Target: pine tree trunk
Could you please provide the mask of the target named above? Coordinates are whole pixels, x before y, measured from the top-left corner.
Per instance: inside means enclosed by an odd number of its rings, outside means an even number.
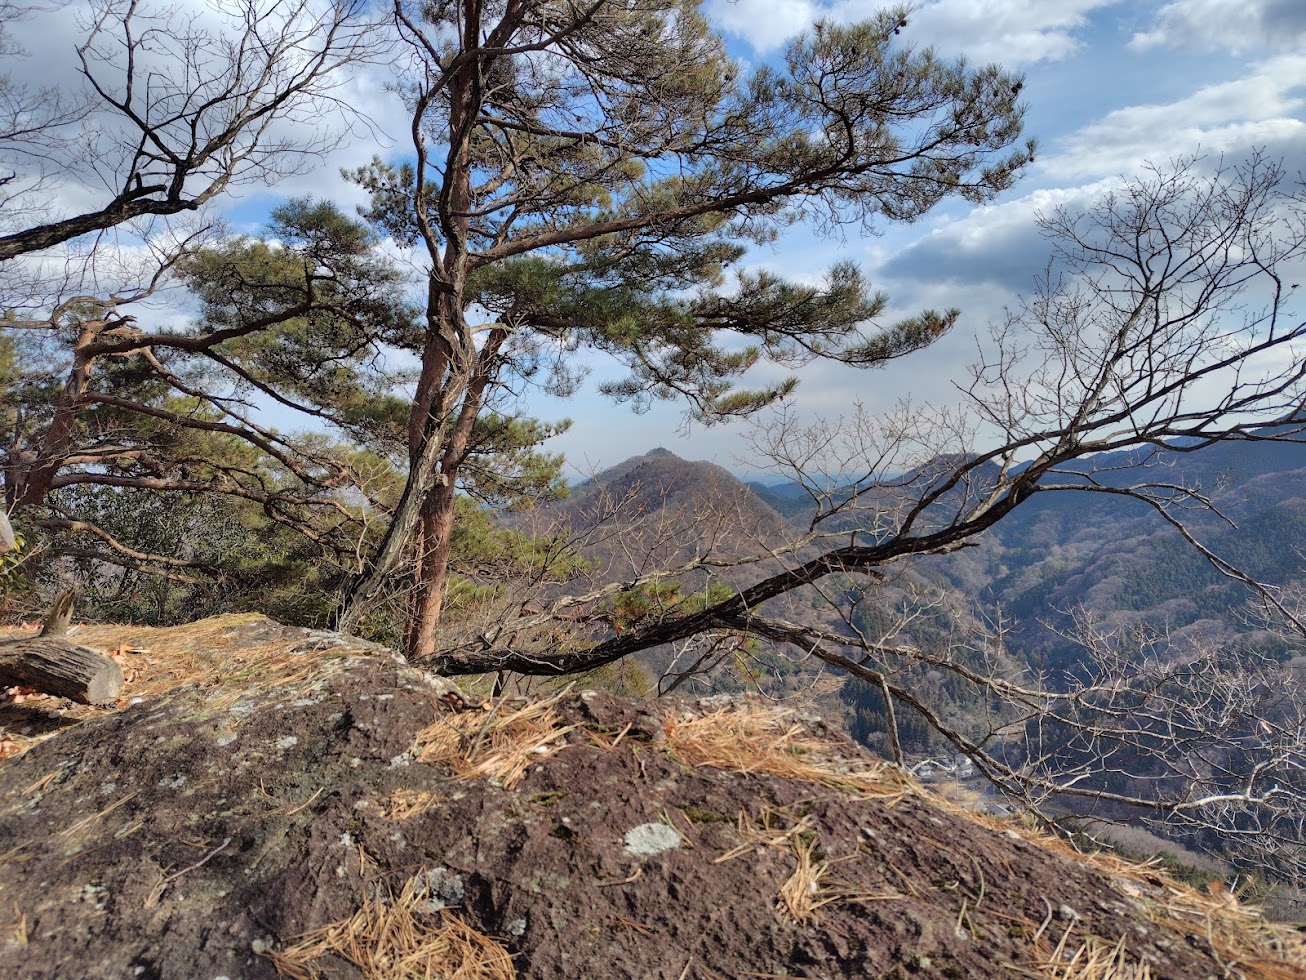
[[[458,472],[468,452],[473,431],[487,388],[495,375],[497,354],[508,337],[507,330],[497,329],[490,332],[474,360],[475,368],[468,384],[440,466],[439,478],[423,502],[418,535],[418,556],[415,563],[413,596],[405,636],[405,655],[412,663],[431,660],[436,653],[436,634],[442,613],[452,547],[452,534],[456,505]]]
[[[340,628],[349,627],[407,554],[414,557],[413,587],[405,633],[405,654],[416,663],[432,657],[447,583],[457,478],[486,389],[499,369],[498,353],[509,335],[503,328],[491,329],[478,348],[477,331],[465,320],[464,292],[468,270],[472,169],[469,120],[476,119],[482,99],[480,65],[471,60],[448,79],[449,131],[458,135],[449,148],[443,187],[445,194],[436,203],[435,213],[427,212],[427,200],[418,198],[419,230],[433,261],[427,301],[427,334],[409,428],[410,471],[401,500],[373,564],[346,597]],[[481,43],[482,5],[474,0],[463,0],[462,44],[471,51]],[[416,554],[407,548],[416,543]]]
[[[405,654],[410,661],[417,662],[430,658],[434,652],[436,631],[442,615],[443,601],[448,575],[455,496],[452,486],[441,485],[433,489],[424,504],[421,520],[419,540],[419,556],[414,573],[414,587],[405,640]]]

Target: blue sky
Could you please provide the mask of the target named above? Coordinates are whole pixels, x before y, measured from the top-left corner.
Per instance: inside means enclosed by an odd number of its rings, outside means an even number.
[[[1040,143],[1039,159],[1019,184],[993,205],[976,209],[956,201],[911,226],[881,226],[876,236],[821,239],[801,227],[773,247],[755,250],[746,261],[795,277],[816,277],[838,259],[855,259],[891,298],[891,318],[928,308],[960,307],[964,318],[953,333],[928,350],[873,373],[816,365],[803,370],[791,409],[801,414],[836,417],[857,403],[881,412],[904,398],[949,403],[985,328],[1042,271],[1049,250],[1036,231],[1035,214],[1060,205],[1083,206],[1144,165],[1194,153],[1237,161],[1256,146],[1284,160],[1290,172],[1306,171],[1306,0],[1126,0],[926,0],[915,5],[902,41],[979,63],[995,61],[1026,74],[1027,129]],[[599,364],[584,393],[564,403],[535,397],[525,408],[544,419],[572,417],[574,428],[549,447],[565,452],[579,474],[661,445],[687,458],[710,459],[743,472],[753,470],[742,425],[684,429],[681,408],[670,403],[638,416],[593,392],[604,371]],[[870,15],[880,5],[866,0],[707,0],[706,8],[740,60],[754,64],[779,55],[786,40],[822,17],[846,22]],[[318,168],[265,189],[246,187],[220,205],[236,230],[255,231],[273,203],[298,194],[332,198],[347,208],[362,202],[359,190],[338,178],[339,168],[359,165],[386,147],[373,133],[362,132],[342,142]],[[76,23],[66,8],[17,28],[33,57],[10,67],[42,85],[69,78]],[[353,77],[341,94],[373,119],[379,132],[400,136],[407,127],[379,72]],[[205,16],[200,0],[186,0],[184,6]],[[766,381],[779,373],[760,369],[755,380]],[[77,200],[77,188],[65,188],[70,205]]]

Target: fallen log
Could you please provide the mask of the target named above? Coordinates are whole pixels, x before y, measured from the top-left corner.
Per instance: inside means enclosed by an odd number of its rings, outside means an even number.
[[[68,641],[66,635],[72,611],[73,590],[65,590],[56,600],[47,616],[41,634],[36,637],[0,642],[0,687],[21,686],[88,704],[100,703],[113,700],[121,690],[124,680],[121,668],[110,658]]]

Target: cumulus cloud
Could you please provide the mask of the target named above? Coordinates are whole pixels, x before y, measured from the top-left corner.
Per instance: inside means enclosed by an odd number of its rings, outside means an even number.
[[[1210,169],[1222,161],[1238,163],[1254,149],[1263,149],[1269,158],[1282,158],[1288,173],[1306,169],[1306,122],[1301,118],[1306,86],[1306,55],[1285,55],[1270,59],[1244,78],[1206,85],[1177,101],[1129,106],[1112,111],[1054,142],[1054,152],[1043,157],[1030,177],[1045,187],[999,204],[974,209],[962,217],[942,223],[883,263],[879,270],[891,280],[999,285],[1013,293],[1027,291],[1047,261],[1048,245],[1037,229],[1036,216],[1061,207],[1082,208],[1150,163],[1163,168],[1175,160],[1201,153]]]
[[[995,61],[1010,66],[1065,59],[1081,46],[1080,34],[1090,26],[1088,16],[1096,9],[1111,5],[1114,0],[1062,0],[1054,4],[1042,0],[937,0],[921,5],[911,16],[912,35],[951,54],[964,53],[972,60],[983,62]]]
[[[1299,48],[1306,43],[1306,5],[1300,0],[1245,0],[1235,3],[1224,0],[1173,0],[1160,8],[1148,29],[1134,34],[1128,46],[1133,50],[1144,51],[1159,47],[1169,47],[1202,50],[1226,50],[1236,54],[1273,49]]]
[[[1284,55],[1267,60],[1254,73],[1242,78],[1201,87],[1192,94],[1174,102],[1136,105],[1117,109],[1057,142],[1055,155],[1043,161],[1042,172],[1056,179],[1068,179],[1136,171],[1145,160],[1163,163],[1172,158],[1198,151],[1209,154],[1241,155],[1253,147],[1264,147],[1287,160],[1291,169],[1306,162],[1306,124],[1300,117],[1306,91],[1306,55]]]
[[[915,44],[930,44],[951,55],[963,53],[977,62],[998,61],[1010,66],[1066,58],[1081,44],[1077,35],[1088,26],[1088,14],[1114,0],[1061,0],[1055,4],[1040,0],[930,0],[914,8],[905,38]],[[708,8],[713,21],[727,32],[744,39],[758,52],[769,53],[819,18],[848,23],[868,16],[873,8],[863,0],[836,0],[827,3],[810,0],[712,0]]]
[[[712,0],[708,5],[708,12],[714,23],[727,32],[743,39],[758,52],[769,53],[780,47],[785,40],[801,32],[822,15],[822,6],[805,0]]]

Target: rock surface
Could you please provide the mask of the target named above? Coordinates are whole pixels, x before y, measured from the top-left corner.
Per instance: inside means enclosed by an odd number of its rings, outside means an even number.
[[[570,693],[542,706],[463,699],[446,683],[372,651],[333,644],[329,639],[275,652],[275,663],[189,683],[112,713],[89,714],[0,766],[0,974],[9,977],[241,978],[326,975],[421,976],[381,946],[364,958],[338,937],[348,933],[367,946],[360,918],[406,910],[419,943],[453,921],[498,956],[458,975],[536,977],[968,977],[1045,976],[1074,951],[1149,964],[1151,978],[1197,978],[1291,962],[1291,934],[1269,932],[1233,906],[1251,925],[1233,938],[1209,904],[1150,874],[1058,854],[1015,829],[1001,829],[945,807],[819,725],[755,707],[628,701],[593,692]],[[759,757],[747,772],[687,762],[681,734],[718,728],[747,713],[763,718],[779,739],[815,736],[832,747],[820,780],[783,775]],[[809,741],[790,753],[800,769],[814,758]],[[298,937],[333,924],[335,931],[314,946]],[[855,783],[858,773],[882,774],[879,790]]]

